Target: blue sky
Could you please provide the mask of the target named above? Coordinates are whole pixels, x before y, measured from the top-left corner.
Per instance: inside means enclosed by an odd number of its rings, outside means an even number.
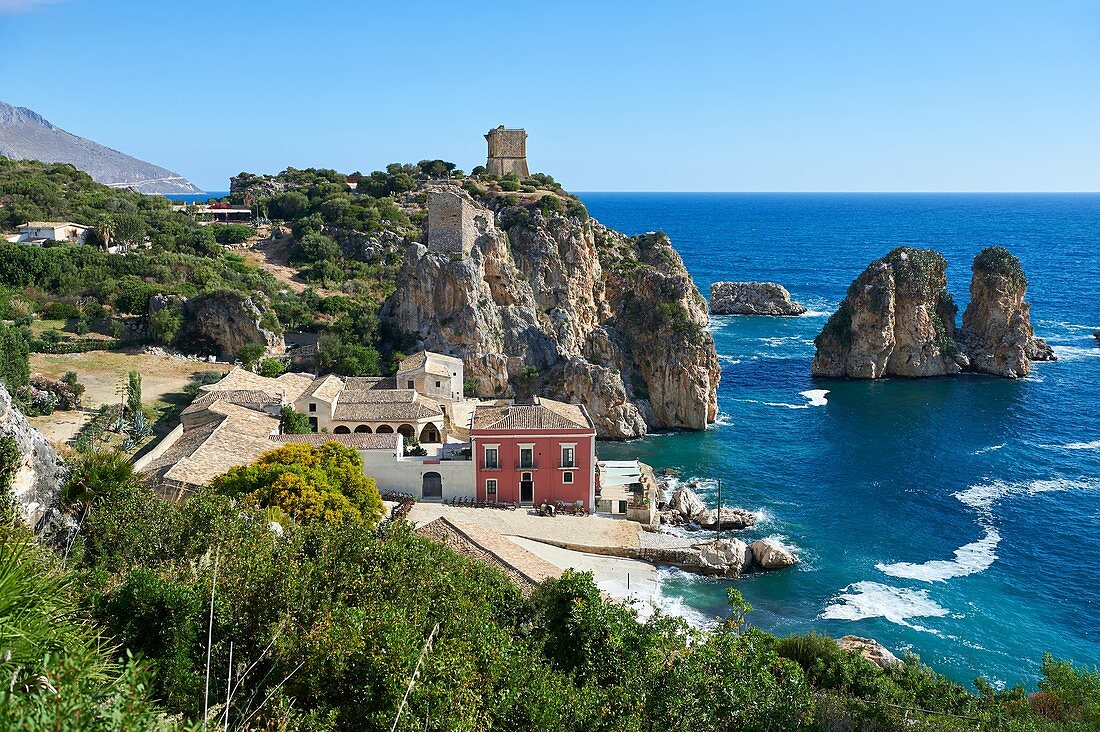
[[[799,191],[1100,191],[1100,3],[1093,0],[950,0],[655,2],[343,2],[174,2],[99,0],[0,0],[0,100],[32,108],[67,130],[180,172],[208,190],[225,190],[229,176],[240,171],[275,172],[289,165],[368,171],[392,162],[444,157],[467,170],[484,161],[484,131],[499,124],[527,128],[530,168],[550,173],[572,190]]]

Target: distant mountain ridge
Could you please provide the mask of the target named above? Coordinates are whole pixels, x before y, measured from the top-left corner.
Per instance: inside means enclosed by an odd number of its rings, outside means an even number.
[[[200,193],[204,192],[177,173],[138,159],[63,130],[28,108],[14,106],[0,101],[0,155],[8,158],[70,163],[91,176],[94,180],[112,187],[131,188],[145,194],[179,194]]]

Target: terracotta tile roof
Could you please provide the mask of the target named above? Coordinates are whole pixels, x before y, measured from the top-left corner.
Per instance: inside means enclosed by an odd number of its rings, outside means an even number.
[[[331,401],[339,395],[344,390],[345,386],[344,381],[337,376],[331,374],[314,380],[310,386],[306,389],[298,399],[305,399],[312,398],[321,401]]]
[[[345,380],[345,388],[349,390],[362,390],[373,389],[377,390],[390,389],[395,389],[397,385],[395,377],[347,377]]]
[[[219,382],[201,387],[201,391],[208,392],[234,391],[241,390],[253,390],[264,391],[282,397],[288,402],[294,402],[313,384],[314,378],[308,374],[290,373],[284,374],[276,378],[265,377],[238,366],[234,368]]]
[[[399,362],[398,371],[408,371],[418,369],[424,366],[427,361],[428,351],[422,351],[407,357]]]
[[[352,434],[307,434],[301,435],[283,434],[269,437],[269,439],[278,443],[303,443],[317,446],[334,441],[347,446],[362,450],[395,450],[402,436],[396,433],[384,434],[368,434],[354,433]]]
[[[487,404],[479,404],[475,409],[472,422],[472,429],[504,430],[513,429],[593,429],[593,424],[582,406],[541,398],[537,398],[532,405],[519,405],[509,402],[495,402]]]
[[[385,389],[381,390],[365,389],[361,390],[353,389],[346,389],[339,395],[338,405],[377,403],[411,403],[417,400],[417,391],[410,389]]]
[[[443,364],[437,363],[429,362],[425,369],[426,372],[433,375],[451,378],[453,371]]]
[[[442,417],[442,412],[438,406],[426,400],[418,398],[414,401],[398,403],[370,403],[346,404],[338,402],[333,415],[333,421],[381,421],[416,420],[424,418]]]
[[[221,401],[256,408],[272,405],[281,405],[280,395],[258,390],[224,390],[226,391],[208,392],[199,396],[180,414],[187,415],[209,408],[214,402]]]

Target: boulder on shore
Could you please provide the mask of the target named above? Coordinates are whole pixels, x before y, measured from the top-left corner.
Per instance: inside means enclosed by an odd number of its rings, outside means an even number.
[[[780,284],[768,282],[738,282],[720,281],[712,284],[710,291],[710,313],[717,315],[747,315],[796,316],[806,313],[806,308],[792,301],[789,292]]]
[[[674,492],[669,502],[669,510],[677,512],[683,519],[688,521],[693,520],[701,514],[706,513],[706,504],[698,497],[694,491],[687,487],[679,487]]]
[[[794,565],[798,561],[796,556],[789,550],[777,541],[770,539],[762,539],[752,543],[750,547],[755,562],[762,570],[771,570],[782,569]]]
[[[702,574],[717,575],[730,578],[738,578],[752,566],[752,553],[746,543],[736,538],[711,541],[697,546],[699,553],[699,564],[698,569]]]
[[[756,518],[754,514],[746,510],[738,508],[728,508],[722,507],[719,518],[719,509],[712,509],[697,516],[696,520],[700,526],[706,529],[739,530],[750,527],[755,524]],[[721,520],[721,527],[717,526]]]
[[[884,670],[892,666],[901,665],[901,661],[893,653],[880,643],[875,640],[852,635],[847,635],[837,641],[838,646],[844,651],[856,651],[866,660]]]

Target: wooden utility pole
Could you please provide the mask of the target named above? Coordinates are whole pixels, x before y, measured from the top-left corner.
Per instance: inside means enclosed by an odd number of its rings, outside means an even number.
[[[716,529],[716,540],[721,540],[721,512],[722,502],[721,498],[722,492],[722,485],[721,478],[717,478],[717,506]]]

